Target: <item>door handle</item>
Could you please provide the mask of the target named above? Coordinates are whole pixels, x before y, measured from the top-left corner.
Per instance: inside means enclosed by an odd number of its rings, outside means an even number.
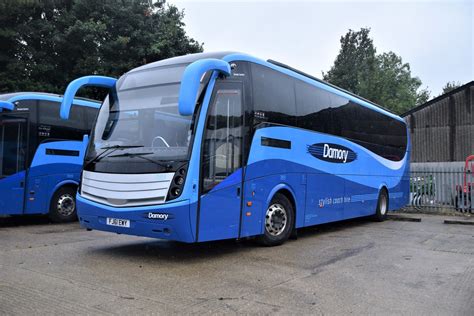
[[[241,192],[241,188],[239,186],[237,189],[237,196],[240,196]]]

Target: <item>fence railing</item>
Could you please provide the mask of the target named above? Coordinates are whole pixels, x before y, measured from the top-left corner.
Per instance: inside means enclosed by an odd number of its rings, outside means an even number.
[[[410,205],[415,208],[448,209],[464,213],[474,213],[474,175],[469,172],[465,173],[463,168],[443,168],[444,170],[437,168],[433,170],[426,170],[426,168],[415,168],[419,170],[412,170],[410,176]]]

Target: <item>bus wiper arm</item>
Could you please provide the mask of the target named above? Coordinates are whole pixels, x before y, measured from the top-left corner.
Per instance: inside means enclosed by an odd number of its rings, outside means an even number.
[[[112,146],[108,146],[100,148],[103,149],[120,149],[137,148],[141,148],[145,146],[143,145],[114,145]]]
[[[153,154],[153,152],[145,152],[143,153],[127,153],[110,156],[109,155],[110,158],[115,157],[121,157],[140,158],[147,161],[162,167],[166,169],[167,170],[171,169],[172,167],[173,166],[168,163],[161,163],[152,159],[143,156]]]
[[[131,157],[147,155],[153,154],[153,152],[145,152],[141,153],[128,153],[113,155],[108,155],[109,158],[118,157]]]
[[[142,145],[128,145],[124,146],[120,145],[114,145],[112,146],[111,146],[104,147],[100,148],[105,150],[103,151],[87,163],[99,162],[97,161],[99,161],[103,158],[109,155],[119,149],[138,148],[145,147]]]

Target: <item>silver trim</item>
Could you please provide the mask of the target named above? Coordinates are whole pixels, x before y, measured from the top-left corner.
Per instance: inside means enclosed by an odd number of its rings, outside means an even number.
[[[140,206],[161,204],[165,202],[166,198],[174,173],[142,174],[118,174],[100,173],[84,171],[81,184],[81,195],[85,198],[100,203],[112,206],[119,207]]]

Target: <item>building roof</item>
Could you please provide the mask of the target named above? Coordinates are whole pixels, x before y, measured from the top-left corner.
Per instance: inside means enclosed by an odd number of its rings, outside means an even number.
[[[453,90],[432,99],[427,102],[416,107],[400,115],[401,117],[405,117],[411,114],[427,107],[434,103],[435,103],[441,100],[449,97],[452,95],[464,90],[469,87],[474,85],[474,81],[471,81]]]

